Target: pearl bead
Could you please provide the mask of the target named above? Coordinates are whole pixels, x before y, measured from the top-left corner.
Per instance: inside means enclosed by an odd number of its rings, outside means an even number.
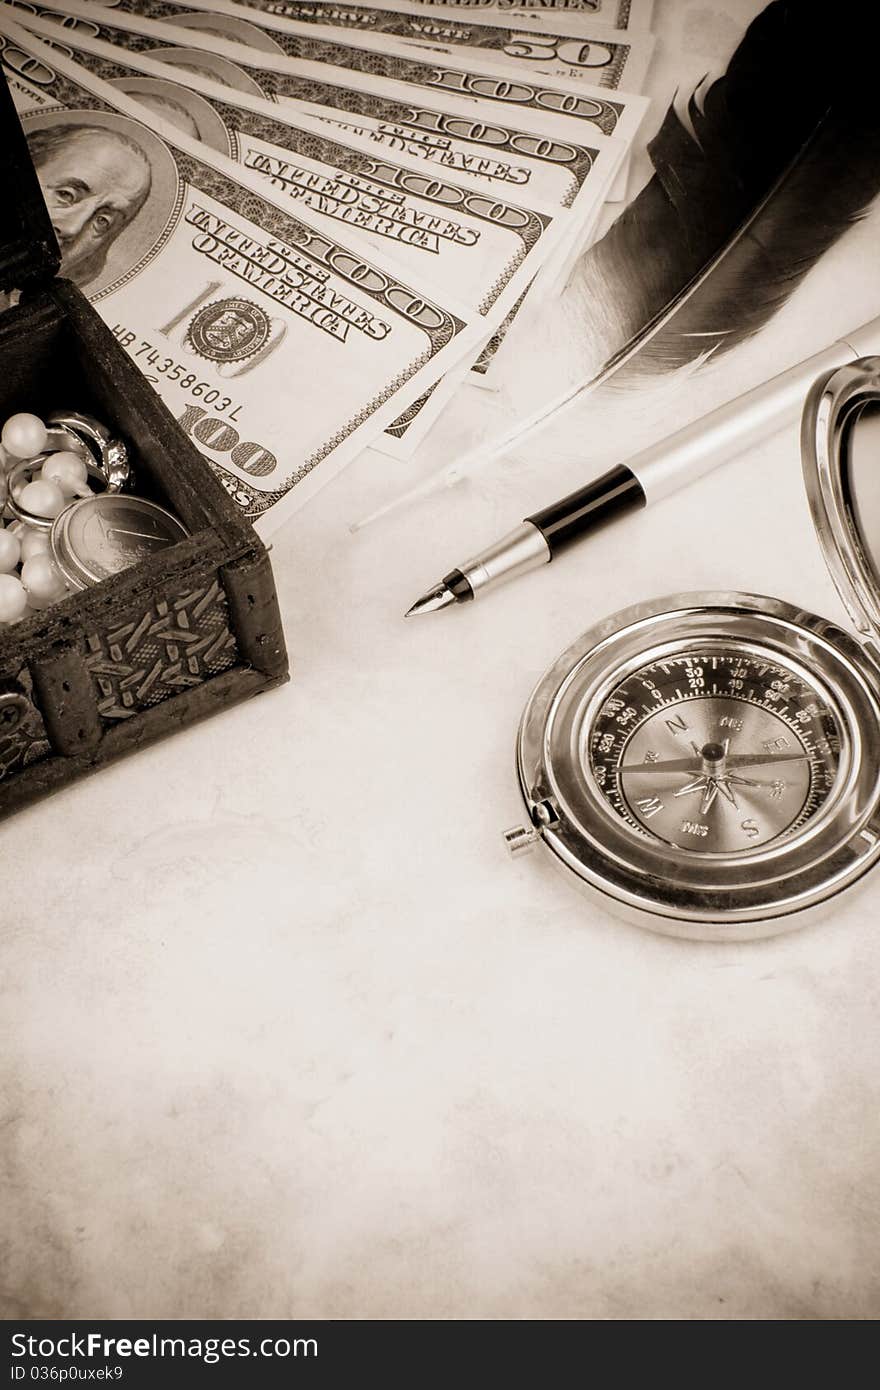
[[[21,545],[18,538],[7,529],[1,529],[0,534],[0,573],[9,573],[15,569],[21,557]]]
[[[42,478],[57,484],[66,496],[87,496],[92,492],[87,482],[88,472],[84,460],[72,451],[60,451],[49,456],[44,463],[42,469]]]
[[[22,508],[41,517],[54,518],[64,509],[66,502],[64,495],[59,486],[55,483],[41,479],[27,483],[14,498]]]
[[[30,597],[38,601],[49,601],[56,600],[64,596],[66,589],[64,582],[48,554],[37,554],[24,562],[21,572],[21,582]]]
[[[28,599],[27,593],[18,578],[10,574],[0,574],[0,622],[15,622],[23,616],[27,609]]]
[[[46,425],[35,415],[23,412],[9,417],[3,426],[0,435],[0,441],[7,451],[19,459],[34,457],[45,449],[47,438]]]
[[[48,532],[39,530],[33,527],[25,527],[19,539],[21,561],[25,562],[38,554],[46,554],[49,550],[49,537]]]

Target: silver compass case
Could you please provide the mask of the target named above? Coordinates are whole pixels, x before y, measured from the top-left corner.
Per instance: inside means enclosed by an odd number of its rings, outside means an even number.
[[[713,592],[672,596],[617,612],[580,637],[546,672],[526,705],[517,740],[518,773],[530,823],[507,832],[506,841],[514,854],[542,841],[561,866],[599,896],[609,910],[661,933],[694,939],[747,941],[803,926],[833,896],[858,881],[880,856],[880,563],[880,357],[861,359],[815,384],[806,401],[802,429],[803,472],[822,552],[856,628],[856,635],[780,600],[745,593]]]

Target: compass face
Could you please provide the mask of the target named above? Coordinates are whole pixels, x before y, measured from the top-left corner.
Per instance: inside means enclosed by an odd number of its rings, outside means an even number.
[[[757,651],[709,644],[652,661],[627,675],[608,694],[591,726],[586,753],[590,771],[609,807],[634,830],[680,849],[706,854],[748,852],[802,829],[817,814],[834,786],[840,759],[840,731],[834,714],[821,690],[794,670]]]

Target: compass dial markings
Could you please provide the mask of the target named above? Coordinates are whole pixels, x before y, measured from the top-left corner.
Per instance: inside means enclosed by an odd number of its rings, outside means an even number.
[[[595,779],[612,809],[635,830],[683,848],[712,853],[745,851],[798,829],[820,808],[834,783],[839,757],[839,737],[835,719],[822,694],[784,665],[734,649],[725,653],[689,652],[643,666],[623,679],[601,706],[593,725],[588,756]],[[749,768],[767,770],[765,777],[748,777]]]

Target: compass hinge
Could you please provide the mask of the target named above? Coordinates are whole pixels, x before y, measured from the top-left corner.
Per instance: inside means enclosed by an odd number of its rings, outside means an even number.
[[[543,800],[530,807],[532,823],[531,827],[517,826],[504,832],[504,840],[510,854],[514,857],[531,851],[540,839],[544,829],[558,822],[559,818],[557,810],[549,800]]]

